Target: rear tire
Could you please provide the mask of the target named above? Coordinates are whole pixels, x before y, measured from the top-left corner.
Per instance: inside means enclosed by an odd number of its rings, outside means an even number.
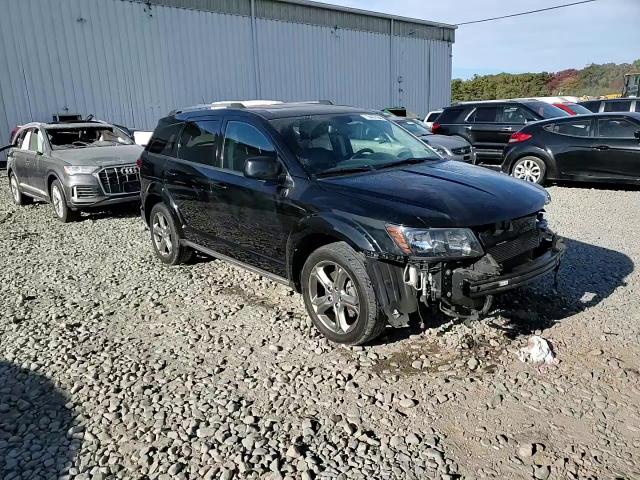
[[[178,265],[190,261],[194,253],[192,249],[181,245],[179,232],[173,216],[168,208],[162,203],[158,203],[151,210],[149,226],[152,243],[155,255],[164,263],[170,265]]]
[[[301,276],[302,292],[307,311],[317,329],[331,341],[342,344],[359,345],[372,341],[384,331],[387,323],[386,317],[379,306],[371,281],[365,267],[364,258],[345,242],[337,242],[320,247],[309,256],[303,267]]]
[[[69,207],[64,192],[64,190],[59,180],[55,179],[52,183],[50,189],[50,196],[55,215],[63,223],[69,223],[75,221],[79,218],[79,212],[70,209]]]
[[[20,190],[19,184],[15,175],[12,171],[9,175],[9,182],[12,198],[14,203],[19,206],[23,206],[29,204],[33,202],[32,198],[22,194]]]
[[[526,156],[517,160],[514,164],[511,171],[511,175],[516,178],[536,184],[543,185],[546,178],[546,165],[544,161],[538,157],[534,156]]]

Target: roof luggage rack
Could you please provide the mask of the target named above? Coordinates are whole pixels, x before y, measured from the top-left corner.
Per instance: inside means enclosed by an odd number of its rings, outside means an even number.
[[[219,109],[228,108],[243,109],[255,107],[264,107],[284,105],[303,105],[307,104],[330,105],[335,105],[331,100],[321,100],[299,101],[287,102],[271,100],[244,100],[240,101],[232,100],[227,100],[201,104],[173,110],[167,115],[175,115],[186,111],[204,109]]]

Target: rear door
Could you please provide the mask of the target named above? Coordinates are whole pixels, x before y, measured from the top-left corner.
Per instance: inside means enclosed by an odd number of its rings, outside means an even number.
[[[11,160],[13,171],[19,183],[21,182],[24,175],[24,158],[22,152],[23,148],[28,148],[28,144],[29,140],[25,138],[30,135],[30,131],[27,129],[18,133],[15,139],[14,146],[7,154],[7,161]]]
[[[640,180],[640,144],[634,133],[640,130],[640,124],[628,118],[622,117],[606,117],[597,119],[597,126],[595,143],[593,147],[597,160],[598,170],[601,176],[609,178],[630,179]]]
[[[498,114],[499,127],[498,136],[503,147],[507,145],[512,134],[520,130],[528,123],[539,119],[530,111],[530,110],[518,104],[504,104],[500,106]]]
[[[34,129],[34,132],[32,133],[30,150],[31,152],[35,146],[34,157],[34,163],[30,179],[31,184],[33,187],[41,192],[46,192],[46,174],[48,158],[47,154],[48,150],[45,141],[44,132],[40,129]]]
[[[547,146],[553,153],[560,175],[569,177],[592,176],[597,172],[597,156],[593,148],[594,140],[593,132],[594,128],[594,120],[574,118],[570,121],[566,120],[543,126],[548,133]]]

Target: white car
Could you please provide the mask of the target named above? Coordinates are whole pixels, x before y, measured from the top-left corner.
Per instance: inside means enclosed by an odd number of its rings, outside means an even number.
[[[428,113],[423,122],[427,127],[430,131],[433,124],[437,118],[443,111],[444,110],[436,110]]]

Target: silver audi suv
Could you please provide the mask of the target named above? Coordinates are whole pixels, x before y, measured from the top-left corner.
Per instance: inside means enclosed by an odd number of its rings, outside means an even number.
[[[13,137],[12,145],[7,146],[7,172],[14,202],[19,205],[30,203],[33,199],[46,201],[52,204],[56,215],[63,223],[76,219],[82,209],[139,201],[140,180],[136,162],[143,150],[122,129],[102,121],[84,121],[75,123],[32,123],[22,126]]]

